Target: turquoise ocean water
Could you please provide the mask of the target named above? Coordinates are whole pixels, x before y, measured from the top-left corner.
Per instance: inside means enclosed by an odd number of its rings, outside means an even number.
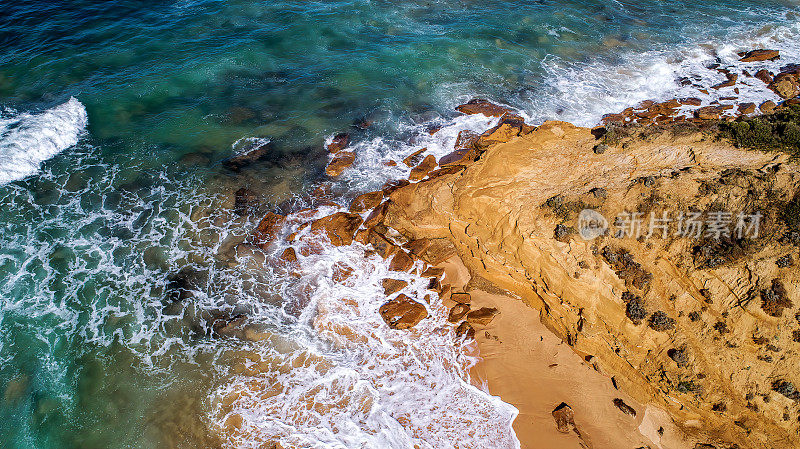
[[[766,46],[783,51],[782,62],[800,62],[800,6],[797,1],[615,1],[381,1],[73,1],[0,1],[0,448],[144,448],[225,446],[207,430],[214,427],[213,394],[228,383],[238,352],[251,349],[248,342],[217,337],[211,329],[214,319],[245,315],[279,337],[285,347],[310,347],[344,367],[353,362],[315,336],[311,311],[296,303],[291,283],[268,270],[246,270],[230,253],[233,244],[252,227],[257,216],[230,214],[234,191],[245,186],[258,193],[260,213],[305,201],[303,192],[323,178],[325,138],[349,130],[360,149],[357,165],[333,186],[345,198],[377,186],[395,174],[380,163],[411,151],[415,137],[429,125],[485,127],[480,121],[460,122],[452,107],[477,95],[508,103],[534,121],[561,119],[584,125],[643,100],[690,94],[678,79],[695,74],[698,83],[717,81],[702,68],[713,63],[733,63],[737,51]],[[342,437],[320,431],[326,425],[275,416],[265,409],[248,418],[273,434],[290,433],[317,447],[411,447],[409,441],[442,448],[436,435],[397,436],[394,428],[385,435],[346,414],[337,418],[351,425]],[[245,147],[270,141],[266,159],[237,173],[227,169],[221,161]],[[484,418],[503,432],[514,413],[487,398]],[[740,93],[745,98],[769,98],[769,92],[758,88]],[[190,284],[191,296],[176,299],[176,288]],[[372,383],[369,392],[380,402],[382,389]],[[383,420],[398,415],[392,404]]]

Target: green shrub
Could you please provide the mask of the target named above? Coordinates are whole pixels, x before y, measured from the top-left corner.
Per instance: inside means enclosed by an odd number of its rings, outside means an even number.
[[[784,220],[790,228],[794,231],[800,232],[800,194],[798,194],[788,203],[784,210],[783,215]]]
[[[782,109],[773,114],[754,118],[742,118],[733,122],[720,122],[720,129],[722,136],[732,141],[737,147],[768,151],[775,150],[784,151],[795,157],[800,157],[800,106],[795,105]]]

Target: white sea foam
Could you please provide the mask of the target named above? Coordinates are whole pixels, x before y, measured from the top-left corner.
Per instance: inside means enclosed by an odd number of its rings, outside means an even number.
[[[36,173],[42,163],[64,150],[76,144],[87,123],[87,114],[84,106],[76,98],[71,98],[65,103],[37,114],[23,113],[6,117],[0,116],[0,185],[27,177]]]
[[[780,98],[761,81],[744,73],[753,74],[761,68],[778,73],[781,66],[791,63],[800,63],[800,21],[783,25],[766,24],[755,28],[731,29],[726,40],[698,40],[673,47],[642,52],[623,51],[614,62],[595,60],[588,62],[566,62],[553,56],[545,61],[547,91],[538,93],[530,100],[520,100],[524,110],[537,122],[547,119],[560,119],[584,126],[591,126],[598,123],[604,114],[618,112],[646,100],[663,101],[674,98],[696,97],[701,99],[704,107],[715,101],[726,102],[720,98],[736,96],[738,103],[752,102],[757,105],[766,100],[780,102]],[[741,63],[738,53],[759,48],[779,49],[782,54],[779,60],[754,63]],[[739,75],[737,86],[716,89],[710,87],[726,80],[725,75],[711,67],[714,63]],[[681,85],[680,78],[688,78],[693,84]],[[703,33],[694,32],[690,34],[703,37]]]

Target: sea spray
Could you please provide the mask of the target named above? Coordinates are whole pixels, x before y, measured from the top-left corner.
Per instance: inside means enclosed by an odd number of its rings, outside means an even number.
[[[7,116],[0,115],[0,185],[13,181],[22,179],[36,173],[42,163],[64,150],[76,144],[88,121],[85,107],[76,98],[70,98],[67,102],[40,113],[24,113]]]

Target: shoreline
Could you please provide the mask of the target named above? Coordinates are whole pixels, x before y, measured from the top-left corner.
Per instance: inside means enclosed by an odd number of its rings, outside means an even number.
[[[710,182],[727,166],[747,173],[761,166],[785,167],[778,184],[788,196],[797,168],[785,157],[773,157],[709,140],[727,119],[719,112],[707,116],[699,104],[690,120],[681,115],[680,101],[648,102],[591,130],[556,121],[532,127],[512,110],[485,100],[474,100],[456,108],[462,113],[496,118],[496,125],[481,133],[459,131],[453,152],[438,158],[419,150],[401,162],[411,169],[409,178],[386,182],[381,190],[357,195],[349,209],[328,215],[312,208],[286,215],[268,214],[241,247],[268,250],[267,262],[296,272],[300,259],[324,252],[317,235],[336,247],[347,247],[356,242],[387,261],[389,272],[412,272],[412,279],[429,278],[428,290],[439,296],[447,307],[457,335],[475,338],[482,361],[471,369],[473,380],[520,411],[513,428],[523,447],[561,447],[612,448],[640,445],[676,449],[704,443],[748,445],[782,428],[775,420],[740,411],[748,408],[737,398],[726,409],[746,414],[760,430],[752,435],[728,428],[732,418],[700,398],[697,390],[681,391],[681,398],[668,394],[679,379],[691,375],[690,385],[706,384],[740,389],[749,384],[726,385],[725,374],[710,376],[701,370],[691,374],[680,362],[677,370],[666,362],[651,363],[649,358],[667,359],[670,338],[682,343],[687,337],[659,335],[673,330],[684,312],[673,305],[667,327],[653,332],[630,317],[631,297],[636,293],[669,308],[664,297],[653,298],[653,291],[686,304],[697,302],[697,288],[681,284],[697,282],[689,272],[676,285],[673,273],[660,266],[659,250],[678,265],[692,262],[692,252],[685,240],[673,239],[655,249],[637,242],[616,242],[622,249],[599,248],[576,239],[574,224],[578,208],[594,207],[605,212],[643,200],[648,188],[663,188],[666,195],[681,197]],[[407,297],[409,281],[390,278],[382,279],[386,301],[378,311],[388,328],[408,331],[435,312],[428,295]],[[346,134],[338,134],[326,143],[331,159],[326,172],[332,179],[344,173],[357,157]],[[719,338],[704,328],[699,341],[684,343],[700,351],[700,344],[719,348]],[[353,272],[334,268],[333,283],[347,283]],[[475,294],[473,305],[451,299],[459,291]],[[566,433],[559,431],[559,416],[569,416]],[[619,251],[625,265],[620,267],[607,251]],[[706,369],[713,366],[698,354],[696,363]],[[798,101],[791,98],[774,110],[783,110]],[[735,353],[732,367],[748,361]],[[339,329],[345,339],[357,338],[346,329]],[[525,333],[532,330],[540,337],[538,343]],[[662,372],[660,382],[653,379],[655,367]],[[519,235],[523,222],[531,236]],[[237,432],[242,418],[226,431]],[[707,300],[703,311],[715,303]]]

